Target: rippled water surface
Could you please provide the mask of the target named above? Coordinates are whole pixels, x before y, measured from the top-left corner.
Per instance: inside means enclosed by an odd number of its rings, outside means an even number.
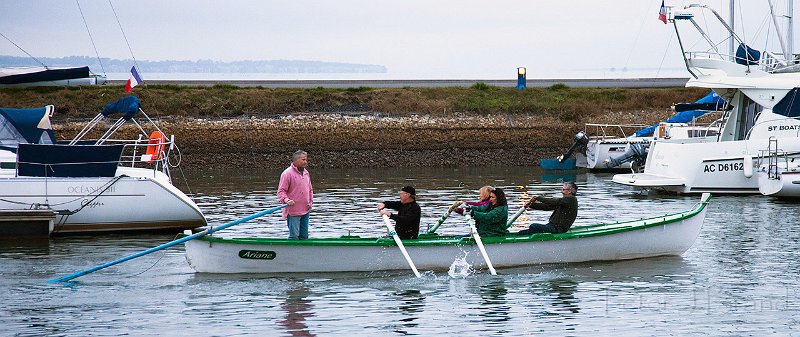
[[[754,196],[718,196],[712,200],[702,232],[692,248],[680,257],[663,257],[627,261],[544,265],[502,270],[494,277],[485,271],[425,272],[420,280],[406,271],[272,276],[195,274],[186,263],[181,245],[90,274],[67,284],[50,284],[45,281],[100,264],[173,240],[174,234],[76,236],[31,242],[3,242],[0,248],[0,336],[175,335],[246,335],[275,336],[380,335],[469,336],[551,334],[561,335],[800,335],[800,305],[798,295],[800,242],[798,204]],[[480,186],[488,184],[507,188],[512,211],[517,209],[524,194],[557,195],[562,179],[578,180],[580,209],[578,223],[585,224],[636,218],[688,209],[699,200],[698,196],[647,195],[610,182],[611,174],[547,174],[532,168],[429,168],[425,169],[337,170],[312,170],[316,195],[310,230],[314,237],[334,237],[347,234],[373,236],[385,233],[374,207],[378,201],[396,199],[401,185],[416,186],[425,224],[434,222],[453,200],[473,197]],[[224,171],[187,172],[188,186],[212,224],[221,224],[275,205],[278,171]],[[284,223],[276,214],[220,232],[222,236],[286,236]],[[441,233],[468,233],[463,220],[453,217],[442,226]],[[521,220],[546,222],[547,212],[528,212]],[[184,179],[177,175],[175,184],[185,189]]]

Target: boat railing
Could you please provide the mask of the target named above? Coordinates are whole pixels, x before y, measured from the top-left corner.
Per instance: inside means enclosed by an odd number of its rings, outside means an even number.
[[[602,140],[614,138],[624,138],[634,134],[636,130],[647,127],[650,125],[638,124],[606,124],[586,123],[584,131],[590,140]]]
[[[169,152],[174,146],[174,140],[171,138],[164,141],[155,142],[144,138],[140,136],[138,139],[133,140],[125,139],[107,139],[104,143],[119,144],[123,144],[123,149],[119,164],[121,166],[150,168],[168,173],[169,165]]]
[[[800,72],[800,64],[797,63],[798,59],[794,56],[792,62],[787,62],[782,53],[775,53],[767,51],[764,51],[761,56],[756,67],[761,70],[770,73],[781,73]],[[709,59],[730,62],[735,62],[737,56],[722,52],[712,51],[688,51],[684,53],[687,61],[696,60]]]
[[[776,53],[765,51],[762,58],[761,63],[764,70],[768,72],[775,73],[783,73],[800,72],[800,64],[798,64],[798,60],[797,55],[792,55],[791,61],[787,61],[783,53]]]
[[[726,53],[715,51],[688,51],[683,53],[687,60],[710,59],[732,62],[735,58],[735,55],[731,55]]]
[[[779,167],[781,161],[785,166],[781,169],[788,170],[789,162],[788,153],[778,147],[778,140],[775,136],[769,138],[768,143],[768,148],[765,150],[759,150],[759,154],[756,163],[756,167],[762,167],[764,160],[767,160],[766,171],[768,178],[773,180],[780,179],[780,171],[781,167]]]
[[[671,123],[663,122],[659,125],[665,125],[667,130],[677,128],[685,129],[686,132],[684,137],[678,137],[681,138],[698,138],[717,137],[721,132],[723,124],[723,119],[721,118],[715,120],[709,123],[697,123],[697,118],[693,118],[689,123]],[[671,132],[673,135],[677,132]],[[666,132],[668,135],[670,132]]]

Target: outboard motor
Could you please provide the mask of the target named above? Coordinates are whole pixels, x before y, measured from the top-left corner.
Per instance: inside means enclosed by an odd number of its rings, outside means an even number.
[[[617,157],[607,159],[603,162],[607,168],[612,168],[617,167],[623,164],[628,162],[632,162],[632,167],[641,166],[645,162],[647,155],[647,149],[645,144],[639,143],[630,143],[627,151],[623,154]]]
[[[575,143],[563,154],[557,158],[559,163],[563,163],[565,159],[570,157],[576,150],[585,151],[589,140],[584,131],[579,131],[575,136]]]

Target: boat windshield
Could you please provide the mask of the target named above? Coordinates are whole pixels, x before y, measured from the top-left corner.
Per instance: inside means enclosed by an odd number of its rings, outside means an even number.
[[[774,106],[773,111],[774,113],[788,117],[800,117],[800,88],[794,88],[778,103]]]
[[[740,110],[740,114],[736,136],[736,140],[742,140],[746,139],[749,132],[755,124],[756,116],[765,108],[745,95],[743,95],[742,103],[743,109]]]
[[[40,108],[22,109],[0,108],[0,145],[7,148],[16,148],[18,144],[24,143],[39,144],[52,144],[55,138],[50,126],[49,118],[51,114],[51,108],[49,106]]]

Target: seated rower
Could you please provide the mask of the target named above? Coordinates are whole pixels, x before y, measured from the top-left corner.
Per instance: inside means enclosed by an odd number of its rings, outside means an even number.
[[[400,201],[385,201],[377,205],[380,214],[385,215],[396,222],[395,230],[400,239],[405,240],[418,238],[421,213],[421,209],[416,200],[415,188],[411,186],[406,186],[401,189],[399,196]],[[398,210],[394,215],[389,209]]]
[[[507,235],[509,231],[505,228],[508,220],[508,210],[507,201],[504,192],[501,188],[495,188],[490,193],[489,199],[490,203],[486,205],[471,207],[471,211],[468,211],[464,208],[457,208],[455,211],[459,214],[470,212],[473,218],[479,235],[483,237],[502,236]]]
[[[563,183],[561,191],[563,196],[562,198],[550,198],[538,196],[533,196],[530,201],[525,204],[525,207],[531,209],[553,211],[547,224],[531,224],[528,229],[517,232],[518,235],[529,235],[535,233],[564,233],[568,231],[574,222],[577,216],[578,204],[576,196],[577,190],[577,185],[573,182]]]

